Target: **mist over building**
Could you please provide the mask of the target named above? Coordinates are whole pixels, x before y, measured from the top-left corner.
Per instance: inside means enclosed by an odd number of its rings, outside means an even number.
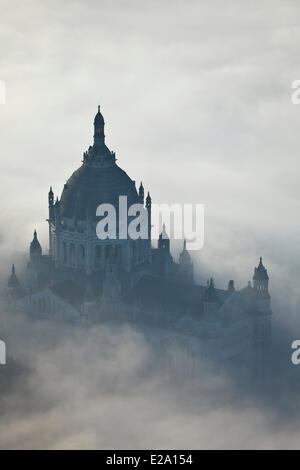
[[[298,45],[300,40],[299,3],[279,0],[227,1],[182,1],[99,0],[3,2],[0,29],[0,140],[1,162],[0,285],[6,293],[0,300],[0,339],[6,343],[6,365],[0,364],[0,448],[226,448],[299,448],[299,367],[291,361],[293,343],[300,335],[300,247],[299,200],[299,107],[292,100],[299,82]],[[189,237],[175,240],[167,224],[146,240],[98,240],[96,206],[104,201],[118,203],[120,193],[134,203],[142,203],[147,218],[153,219],[156,202],[205,204],[205,244],[199,252],[189,249]],[[265,377],[264,384],[252,377]],[[97,129],[92,129],[95,114]]]
[[[170,373],[195,376],[200,376],[202,363],[211,361],[219,367],[236,366],[260,376],[264,375],[270,347],[271,311],[268,287],[269,277],[261,258],[247,287],[236,290],[233,280],[228,280],[228,290],[218,289],[211,277],[204,286],[195,284],[192,255],[187,249],[185,239],[178,262],[174,262],[170,249],[171,242],[164,224],[155,248],[151,241],[151,228],[152,202],[149,190],[146,197],[142,182],[137,190],[135,183],[116,163],[116,155],[105,145],[104,120],[99,106],[94,121],[94,143],[83,154],[82,164],[71,176],[65,184],[60,198],[56,197],[51,186],[48,195],[49,253],[44,255],[36,230],[30,243],[28,268],[18,279],[14,264],[7,284],[6,297],[9,307],[26,312],[32,316],[72,322],[87,325],[109,322],[120,324],[126,322],[141,329],[156,351],[164,368]],[[100,240],[97,234],[97,208],[102,204],[111,204],[119,214],[120,196],[127,198],[128,206],[139,203],[145,212],[147,223],[147,238],[121,237],[121,227],[118,221],[115,238],[108,237]],[[185,358],[175,359],[171,357],[171,347],[180,343]]]

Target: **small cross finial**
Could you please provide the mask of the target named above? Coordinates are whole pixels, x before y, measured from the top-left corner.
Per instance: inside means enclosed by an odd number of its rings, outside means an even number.
[[[100,105],[98,105],[98,111],[100,114]]]

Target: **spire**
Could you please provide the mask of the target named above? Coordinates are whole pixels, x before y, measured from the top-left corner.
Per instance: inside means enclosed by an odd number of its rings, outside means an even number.
[[[179,259],[178,274],[180,279],[184,282],[193,283],[194,281],[194,275],[193,262],[189,252],[186,248],[186,241],[184,238],[183,244],[183,248],[180,254],[179,255]]]
[[[257,268],[255,268],[254,273],[253,280],[258,281],[267,280],[269,279],[268,275],[267,270],[264,266],[262,261],[262,257],[260,257],[259,263]]]
[[[208,281],[207,280],[207,285],[204,296],[204,300],[207,302],[218,303],[219,301],[218,297],[214,284],[213,278],[209,278],[211,279]]]
[[[42,249],[37,237],[37,233],[35,229],[34,232],[34,236],[32,241],[30,245],[30,257],[31,259],[34,257],[43,255],[42,254]]]
[[[253,280],[253,286],[256,298],[259,299],[268,299],[270,298],[268,290],[268,286],[269,278],[267,270],[264,266],[262,261],[262,257],[260,257],[258,267],[255,267],[254,271]]]
[[[148,192],[146,199],[146,208],[149,209],[151,208],[151,204],[152,202],[149,191]]]
[[[192,262],[192,260],[190,254],[186,248],[186,240],[184,239],[183,245],[183,249],[179,256],[179,263],[182,264],[191,264]]]
[[[52,188],[52,186],[50,186],[50,189],[48,195],[48,201],[49,205],[53,205],[54,199],[54,194]]]
[[[98,111],[94,119],[94,143],[96,146],[100,146],[104,144],[105,139],[104,130],[104,119],[100,111],[100,105],[98,105]]]
[[[166,227],[165,224],[163,224],[161,233],[160,233],[158,241],[158,249],[160,250],[161,254],[162,252],[170,254],[170,240],[168,235],[166,231]]]
[[[144,204],[144,188],[142,182],[140,183],[139,192],[139,200],[140,204]]]
[[[164,222],[162,228],[161,237],[164,239],[169,239],[168,235],[166,231],[166,227]]]
[[[11,270],[11,274],[8,280],[7,285],[8,287],[13,288],[19,288],[20,284],[19,285],[19,281],[15,273],[15,267],[13,263]]]

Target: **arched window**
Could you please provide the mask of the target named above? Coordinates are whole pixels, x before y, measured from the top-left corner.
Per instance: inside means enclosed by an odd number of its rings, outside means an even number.
[[[85,261],[85,247],[83,245],[79,245],[78,250],[78,262],[80,266],[83,266]]]
[[[111,247],[110,245],[106,245],[105,250],[105,259],[108,260],[109,260],[111,252]]]
[[[137,242],[138,259],[138,262],[141,262],[142,260],[142,240],[140,239],[138,239]]]
[[[68,254],[67,245],[65,241],[63,243],[63,262],[66,264],[68,261]]]
[[[101,258],[102,252],[101,247],[100,245],[96,245],[95,250],[95,264],[96,266],[100,266],[101,264]]]
[[[132,259],[133,263],[136,263],[136,245],[134,241],[132,243]]]
[[[70,263],[71,265],[75,265],[75,258],[76,256],[75,247],[73,243],[71,243],[70,246],[69,251],[70,259]]]
[[[121,262],[122,253],[122,249],[121,245],[116,245],[115,248],[115,260],[119,265]]]

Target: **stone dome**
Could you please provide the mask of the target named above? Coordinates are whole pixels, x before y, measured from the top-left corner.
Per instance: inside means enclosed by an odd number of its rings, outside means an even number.
[[[99,205],[103,203],[110,203],[117,209],[119,200],[119,196],[127,196],[127,206],[139,202],[138,195],[136,190],[135,183],[115,162],[115,154],[109,150],[105,144],[104,125],[104,120],[100,110],[100,106],[98,106],[98,111],[94,120],[94,145],[89,147],[88,151],[84,153],[82,166],[75,171],[68,180],[64,187],[59,205],[59,212],[60,216],[68,218],[74,217],[80,220],[85,220],[87,215],[92,219],[96,219],[96,210]]]
[[[99,205],[103,203],[108,203],[113,204],[117,209],[118,205],[119,197],[123,195],[127,196],[127,202],[128,206],[139,201],[134,181],[127,175],[127,173],[114,163],[109,166],[98,167],[84,163],[81,167],[74,172],[65,185],[62,194],[60,202],[60,215],[69,218],[74,217],[81,220],[86,219],[88,213],[90,218],[96,218],[96,210]]]

